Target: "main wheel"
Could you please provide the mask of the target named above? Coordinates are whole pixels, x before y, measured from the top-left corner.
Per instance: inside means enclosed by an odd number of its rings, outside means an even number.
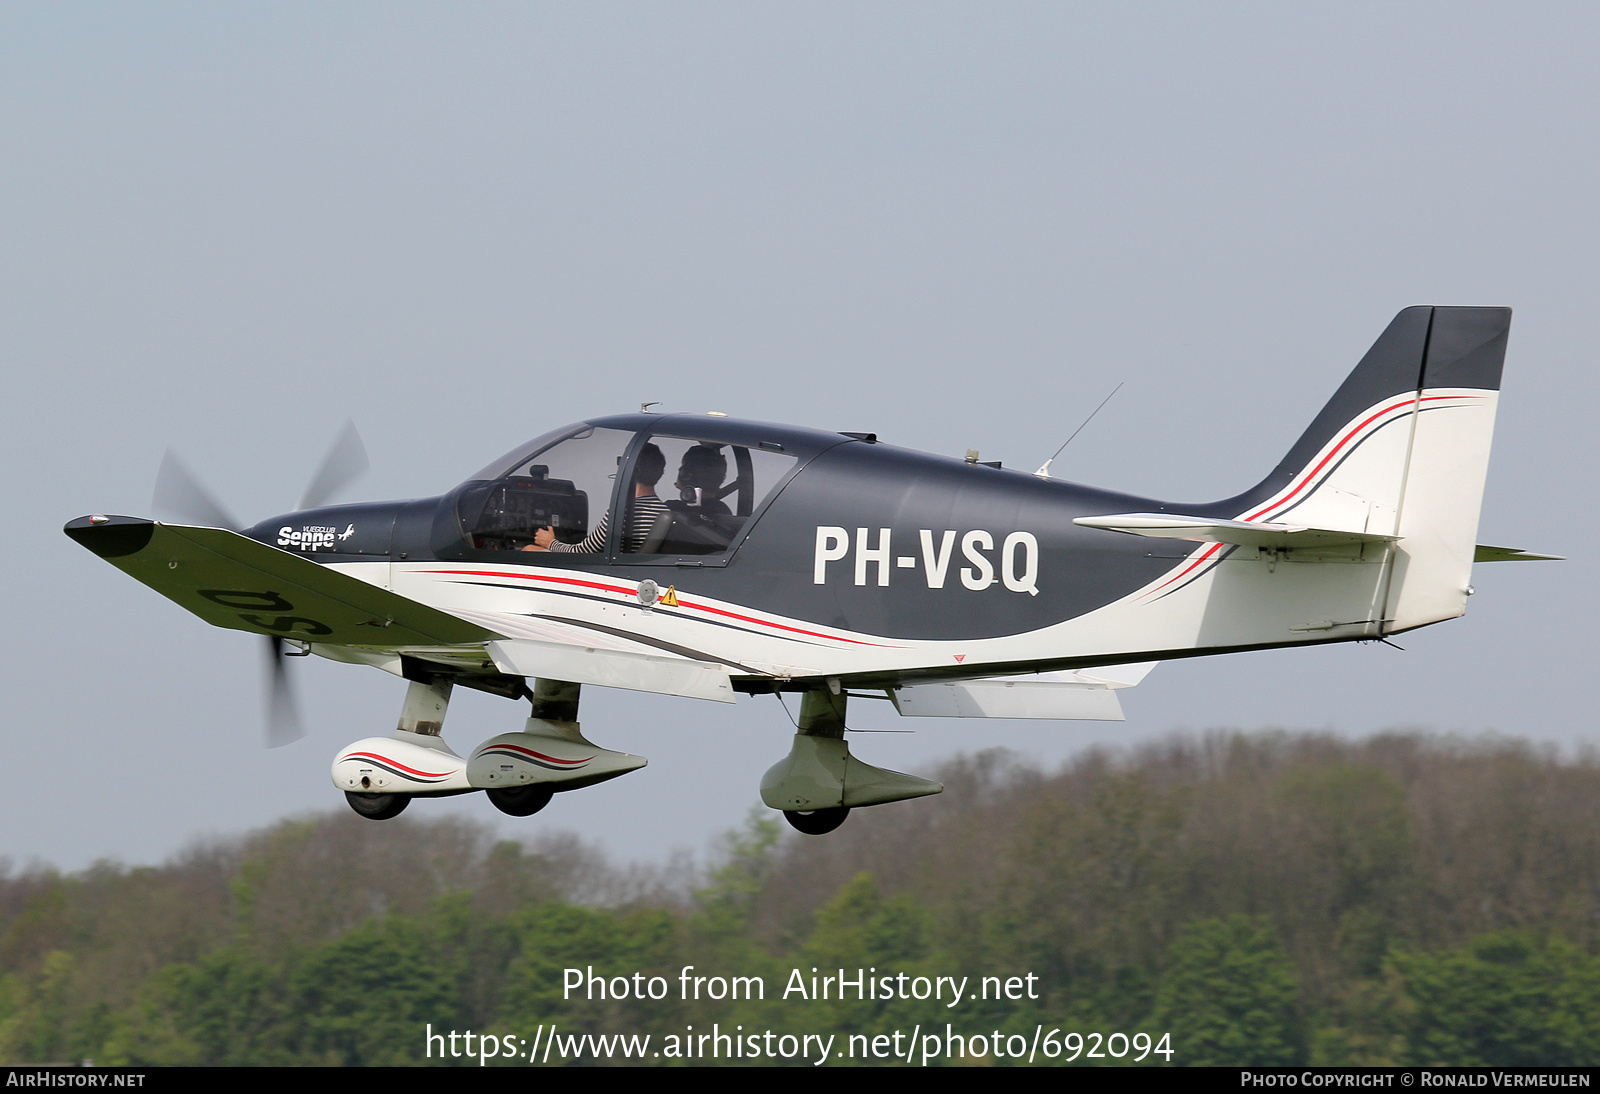
[[[537,783],[514,788],[496,788],[487,790],[486,794],[491,803],[503,813],[516,817],[524,817],[536,814],[549,803],[553,795],[553,790],[547,785]]]
[[[817,835],[825,834],[838,828],[846,820],[851,808],[842,806],[808,811],[785,811],[783,815],[791,826],[804,834]]]
[[[352,809],[362,817],[372,820],[386,820],[397,816],[406,809],[411,799],[409,794],[361,793],[346,791],[345,796]]]

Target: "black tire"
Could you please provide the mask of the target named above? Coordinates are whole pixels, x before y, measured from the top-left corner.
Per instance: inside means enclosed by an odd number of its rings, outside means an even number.
[[[546,784],[532,784],[514,788],[503,788],[487,789],[486,794],[490,802],[501,812],[514,817],[526,817],[536,814],[549,803],[553,795],[553,790]]]
[[[785,811],[783,815],[791,826],[802,833],[810,835],[821,835],[834,831],[843,823],[850,813],[850,808],[841,806],[804,812],[796,811]]]
[[[362,793],[346,791],[345,796],[352,809],[358,814],[366,819],[378,821],[394,818],[406,809],[411,799],[410,795],[400,794]]]

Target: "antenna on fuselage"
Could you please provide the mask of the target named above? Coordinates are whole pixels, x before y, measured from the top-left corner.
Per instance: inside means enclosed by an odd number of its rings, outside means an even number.
[[[1051,478],[1049,470],[1054,461],[1071,442],[1089,423],[1120,389],[1125,384],[1120,382],[1113,390],[1063,443],[1051,457],[1039,469],[1034,472],[1035,476],[1047,479]]]

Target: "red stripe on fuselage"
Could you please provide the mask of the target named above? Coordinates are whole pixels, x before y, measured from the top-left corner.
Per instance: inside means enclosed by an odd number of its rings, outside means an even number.
[[[1265,515],[1281,508],[1309,485],[1324,468],[1359,434],[1371,423],[1400,408],[1438,400],[1481,398],[1477,396],[1424,396],[1420,398],[1414,395],[1389,405],[1367,417],[1349,430],[1326,456],[1307,472],[1289,494],[1240,519],[1245,522],[1255,522]],[[1214,544],[1175,575],[1143,595],[1148,596],[1181,579],[1214,554],[1224,544]]]
[[[1152,589],[1144,595],[1150,595],[1183,577],[1206,560],[1224,545],[1219,543],[1214,543],[1204,550],[1202,554],[1176,575]]]
[[[623,587],[596,582],[570,578],[564,578],[515,572],[463,570],[431,570],[417,572],[456,575],[511,578],[540,581],[556,584],[570,585],[630,596],[636,595],[635,591]]]
[[[1323,459],[1303,477],[1301,481],[1289,494],[1253,513],[1240,519],[1247,522],[1255,521],[1265,514],[1281,507],[1307,486],[1328,463],[1358,434],[1374,421],[1399,408],[1442,399],[1463,399],[1478,398],[1473,396],[1426,396],[1419,398],[1414,395],[1379,410],[1349,430]]]
[[[418,573],[511,578],[583,587],[630,597],[637,596],[636,590],[592,581],[503,571],[429,570]],[[905,648],[842,637],[771,622],[698,603],[678,597],[678,606],[723,616],[763,626],[808,636],[878,648]]]
[[[770,622],[701,604],[684,601],[680,596],[679,605],[710,613],[805,635],[879,648],[905,648],[900,647],[835,636]]]

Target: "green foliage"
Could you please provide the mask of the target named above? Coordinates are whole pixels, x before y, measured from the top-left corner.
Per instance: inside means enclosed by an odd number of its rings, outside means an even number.
[[[862,872],[839,890],[817,915],[816,928],[806,942],[802,957],[820,966],[848,967],[857,966],[905,967],[922,960],[927,954],[928,912],[906,896],[884,899],[871,875]]]
[[[808,985],[814,968],[818,977],[832,975],[844,981],[893,975],[934,977],[950,973],[950,966],[929,961],[929,912],[906,895],[884,898],[872,876],[862,872],[841,888],[817,914],[815,927],[799,953],[783,966],[784,986],[795,968]],[[842,1036],[852,1033],[876,1033],[903,1023],[936,1018],[942,1004],[935,1001],[872,998],[872,990],[852,987],[847,990],[833,989],[828,998],[791,1002],[768,1011],[775,1023],[781,1014],[804,1014],[807,1028],[834,1030]]]
[[[279,972],[236,947],[210,954],[199,963],[169,965],[158,972],[143,986],[135,1005],[123,1014],[97,1056],[100,1062],[127,1065],[269,1065],[291,1063],[296,1059],[286,1043],[291,1010]]]
[[[774,867],[775,853],[782,830],[780,822],[766,810],[753,806],[742,828],[728,833],[724,840],[725,850],[723,863],[711,871],[711,884],[695,894],[703,917],[702,929],[705,934],[723,936],[742,933],[755,902],[769,881]]]
[[[425,1025],[461,1026],[460,1000],[456,985],[439,964],[433,939],[418,925],[401,917],[361,925],[309,955],[290,978],[293,1040],[302,1060],[341,1065],[391,1065],[417,1063]]]
[[[1171,947],[1170,962],[1158,990],[1151,1028],[1171,1032],[1175,1063],[1198,1066],[1288,1065],[1300,1062],[1301,1051],[1297,1017],[1295,976],[1287,956],[1267,923],[1237,915],[1222,919],[1206,919],[1191,924]]]
[[[520,949],[508,972],[502,1023],[514,1030],[532,1030],[535,1026],[552,1022],[570,1031],[612,1032],[618,1029],[648,1028],[649,1024],[675,1020],[673,1001],[677,994],[680,965],[678,945],[678,920],[664,909],[613,910],[584,908],[566,904],[547,904],[527,908],[512,921]],[[625,999],[617,1000],[611,981],[636,974],[666,978],[672,990],[665,1000],[638,1000],[630,978]],[[568,989],[568,970],[578,970],[581,986]]]
[[[76,960],[73,954],[60,950],[45,953],[32,974],[7,976],[0,984],[0,1048],[6,1060],[27,1063],[72,1062],[75,1058],[72,1032],[73,1018],[69,1008],[68,994]]]
[[[1600,962],[1560,938],[1544,938],[1527,931],[1504,931],[1477,938],[1465,946],[1439,954],[1397,954],[1393,960],[1412,1005],[1403,1026],[1407,1044],[1402,1064],[1553,1066],[1591,1064],[1600,1054]]]
[[[952,765],[940,798],[860,811],[827,838],[793,837],[770,812],[755,809],[696,889],[637,870],[615,871],[572,836],[515,844],[455,820],[312,818],[192,851],[168,866],[0,876],[0,1061],[217,1065],[424,1063],[426,1028],[530,1037],[540,1026],[576,1033],[796,1030],[874,1036],[900,1029],[1031,1030],[1034,1024],[1087,1034],[1171,1033],[1175,1064],[1585,1064],[1600,1049],[1600,766],[1535,754],[1523,746],[1384,737],[1361,743],[1274,734],[1171,743],[1121,760],[1090,753],[1053,778],[992,754]],[[906,985],[967,976],[969,1000],[841,997],[836,983],[861,971]],[[679,998],[682,969],[691,977],[761,977],[766,998]],[[1031,975],[1039,997],[972,1000],[983,978]],[[835,979],[825,999],[781,998],[795,975]],[[632,997],[654,975],[669,985],[664,999]]]

